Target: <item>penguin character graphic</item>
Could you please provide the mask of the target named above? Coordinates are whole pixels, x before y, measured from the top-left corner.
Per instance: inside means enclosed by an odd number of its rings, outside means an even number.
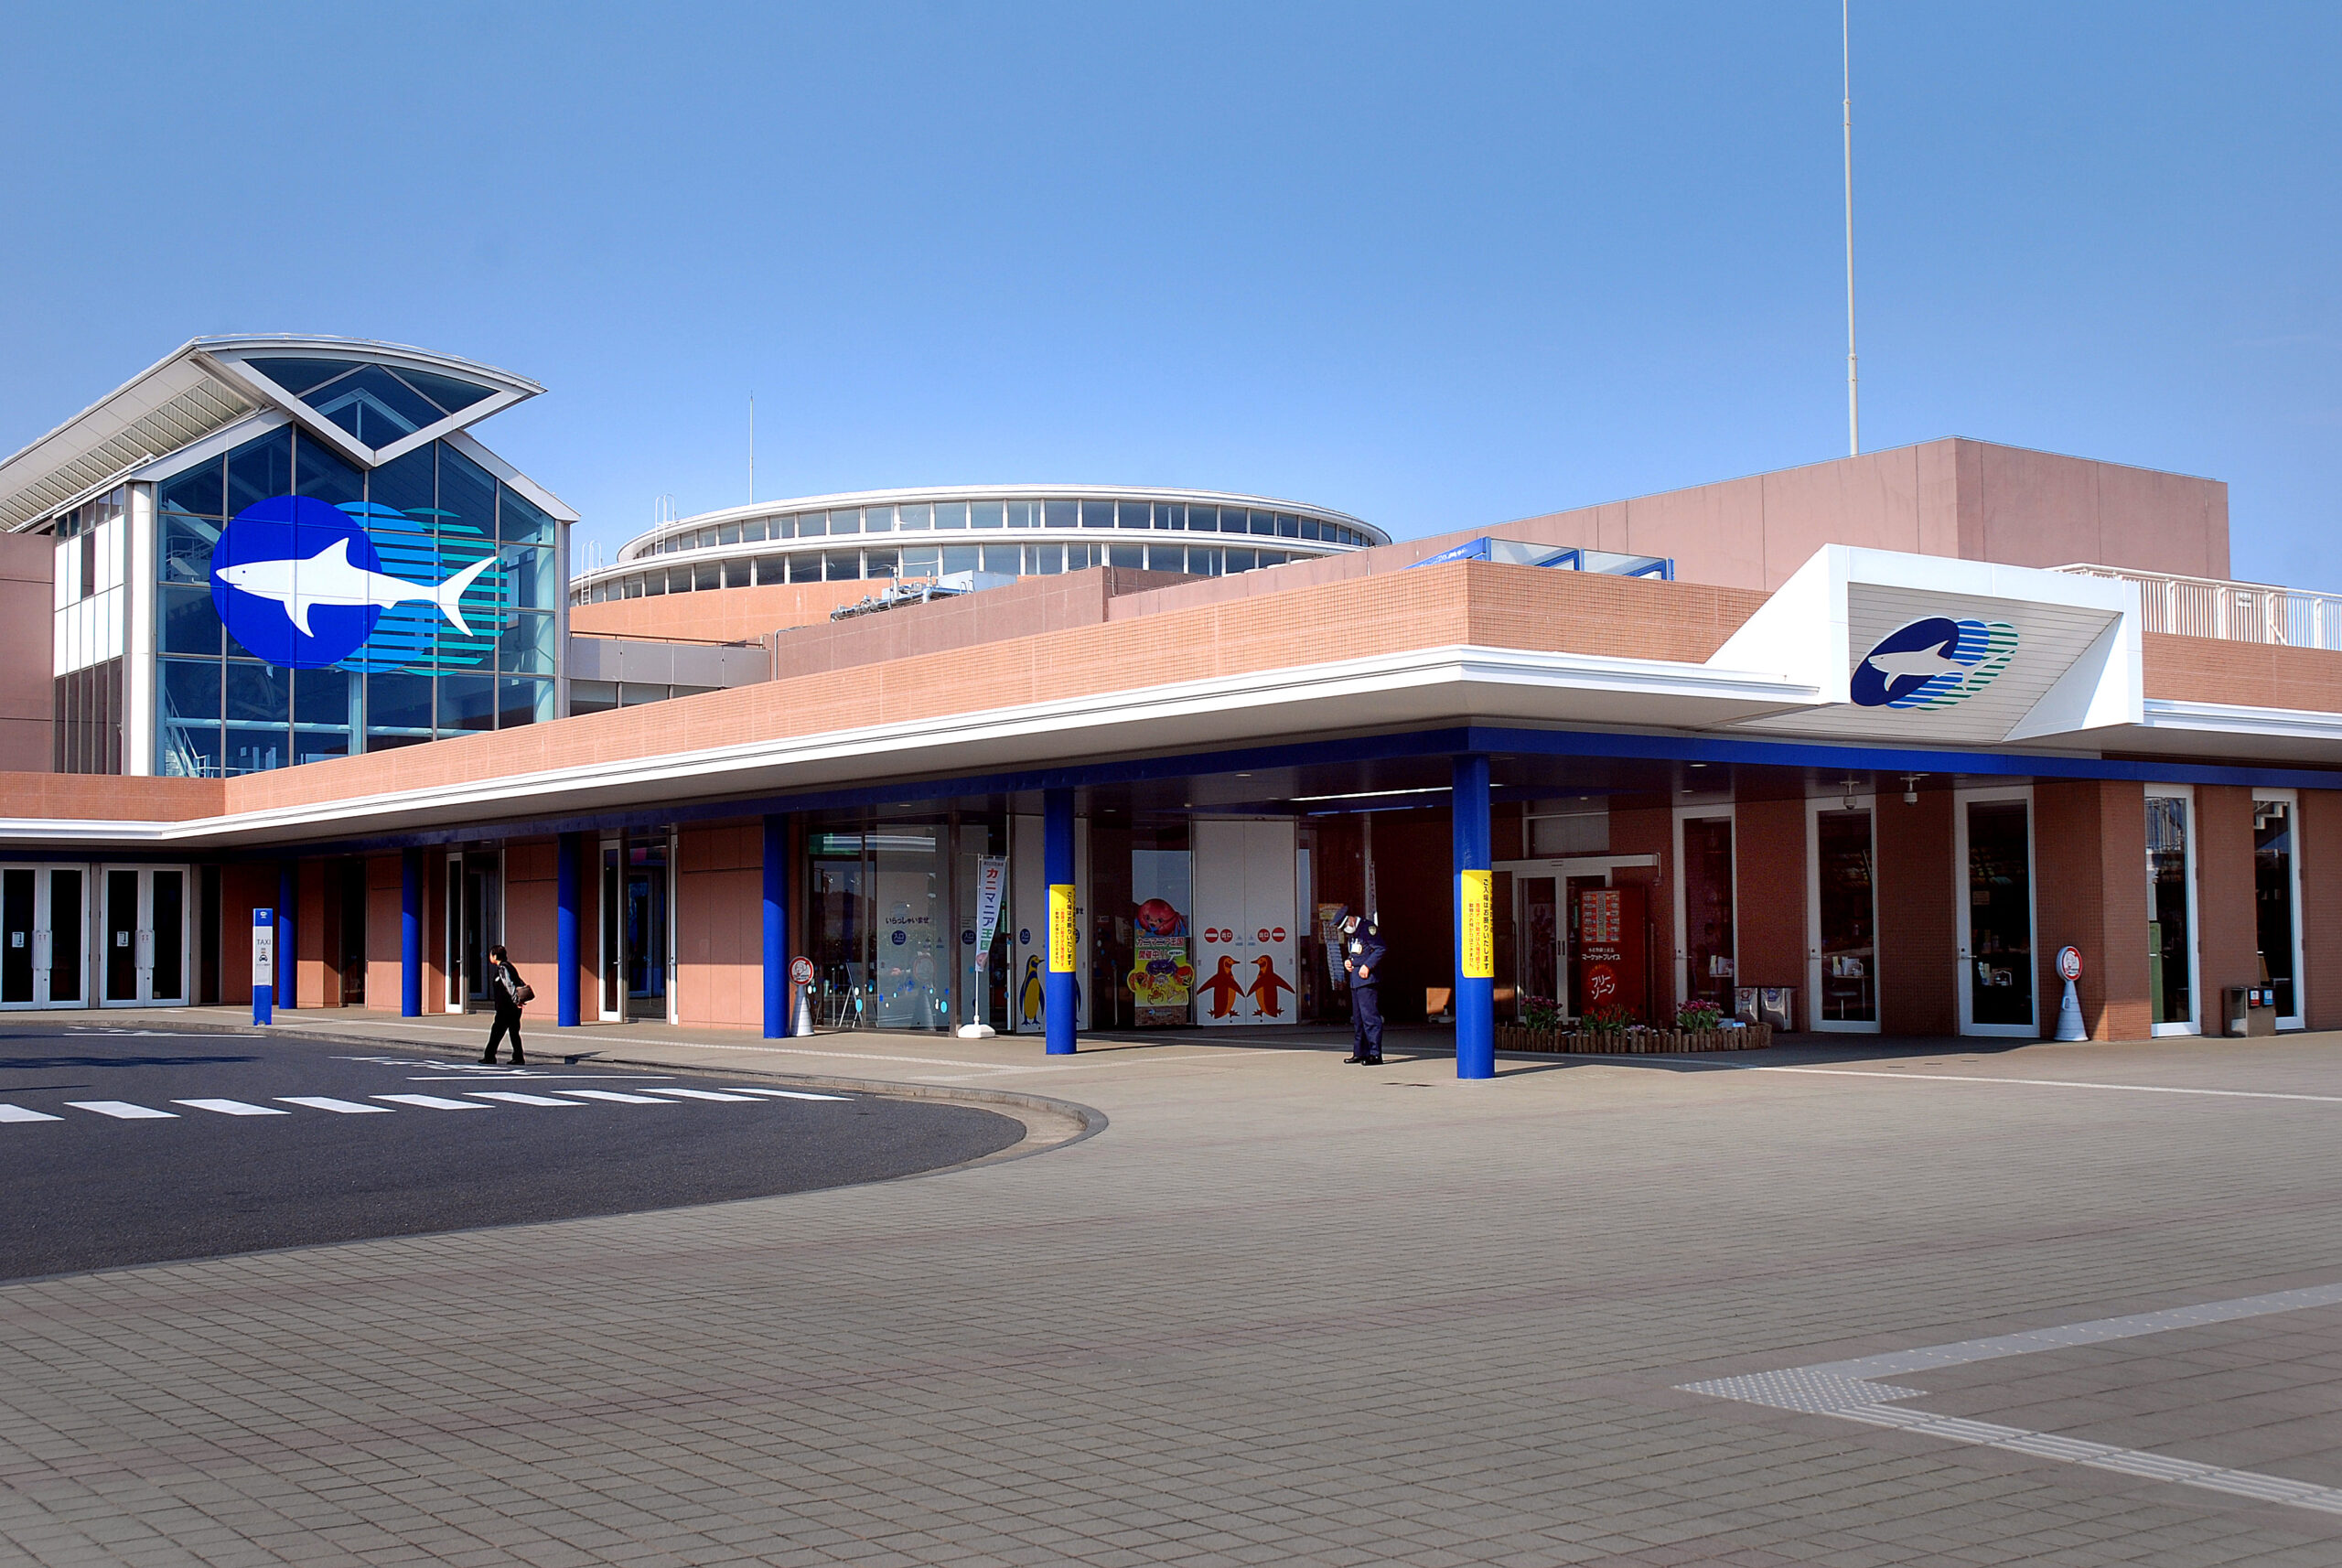
[[[1040,972],[1041,959],[1037,953],[1028,956],[1021,991],[1021,1013],[1024,1023],[1028,1026],[1038,1026],[1042,1020],[1044,1007],[1045,991]]]
[[[1246,985],[1234,974],[1234,957],[1222,955],[1219,959],[1216,972],[1202,983],[1198,993],[1210,995],[1212,1002],[1210,1016],[1215,1019],[1233,1017],[1236,998],[1248,994]]]
[[[1282,1017],[1280,992],[1290,993],[1295,988],[1275,972],[1273,956],[1263,954],[1256,957],[1257,975],[1245,993],[1254,1003],[1253,1016]]]

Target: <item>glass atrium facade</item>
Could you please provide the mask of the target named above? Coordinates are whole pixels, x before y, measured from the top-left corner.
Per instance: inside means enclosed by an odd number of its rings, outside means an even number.
[[[211,777],[232,775],[551,719],[556,714],[557,618],[562,575],[554,519],[444,439],[427,443],[370,472],[357,467],[313,436],[282,426],[160,482],[156,490],[156,774]],[[371,545],[382,575],[416,585],[416,599],[383,607],[360,644],[323,668],[285,668],[244,646],[223,621],[214,564],[229,519],[284,498],[308,498],[353,521]],[[430,600],[428,591],[492,555],[457,601],[467,635]],[[391,403],[390,394],[369,384],[325,413],[363,422],[372,402]],[[346,371],[327,381],[328,392],[351,380]]]

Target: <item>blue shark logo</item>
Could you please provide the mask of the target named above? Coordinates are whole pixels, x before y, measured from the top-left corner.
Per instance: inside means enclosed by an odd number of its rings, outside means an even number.
[[[1856,705],[1909,710],[1943,708],[1972,697],[2002,674],[2012,661],[2018,641],[2017,630],[2008,622],[1933,617],[1909,622],[1883,637],[1853,670],[1850,698]]]
[[[271,664],[295,669],[397,670],[477,665],[489,656],[500,621],[502,577],[493,543],[472,529],[441,528],[430,538],[405,515],[360,503],[341,508],[307,497],[280,496],[254,503],[228,523],[213,550],[210,577],[214,605],[230,633],[243,649]],[[376,538],[353,513],[414,532]],[[442,559],[451,547],[465,556],[459,565]],[[465,546],[485,546],[476,556]]]

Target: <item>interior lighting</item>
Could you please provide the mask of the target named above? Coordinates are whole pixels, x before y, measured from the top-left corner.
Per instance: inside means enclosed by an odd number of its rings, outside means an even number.
[[[1359,791],[1331,794],[1290,797],[1294,802],[1306,802],[1341,800],[1446,793],[1451,789],[1448,786]]]

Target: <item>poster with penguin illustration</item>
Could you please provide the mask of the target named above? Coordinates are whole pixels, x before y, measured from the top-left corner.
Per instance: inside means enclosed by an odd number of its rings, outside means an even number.
[[[1297,959],[1301,938],[1296,900],[1296,833],[1291,820],[1198,820],[1193,823],[1194,880],[1195,1022],[1207,1027],[1289,1026],[1297,1022]]]
[[[1011,961],[1008,995],[1011,1033],[1037,1034],[1044,1030],[1044,977],[1047,962],[1048,888],[1045,875],[1043,819],[1036,814],[1011,817],[1011,875],[1006,912]],[[1088,820],[1078,818],[1075,824],[1077,930],[1080,933],[1081,961],[1077,968],[1077,1028],[1090,1027],[1091,938]]]

